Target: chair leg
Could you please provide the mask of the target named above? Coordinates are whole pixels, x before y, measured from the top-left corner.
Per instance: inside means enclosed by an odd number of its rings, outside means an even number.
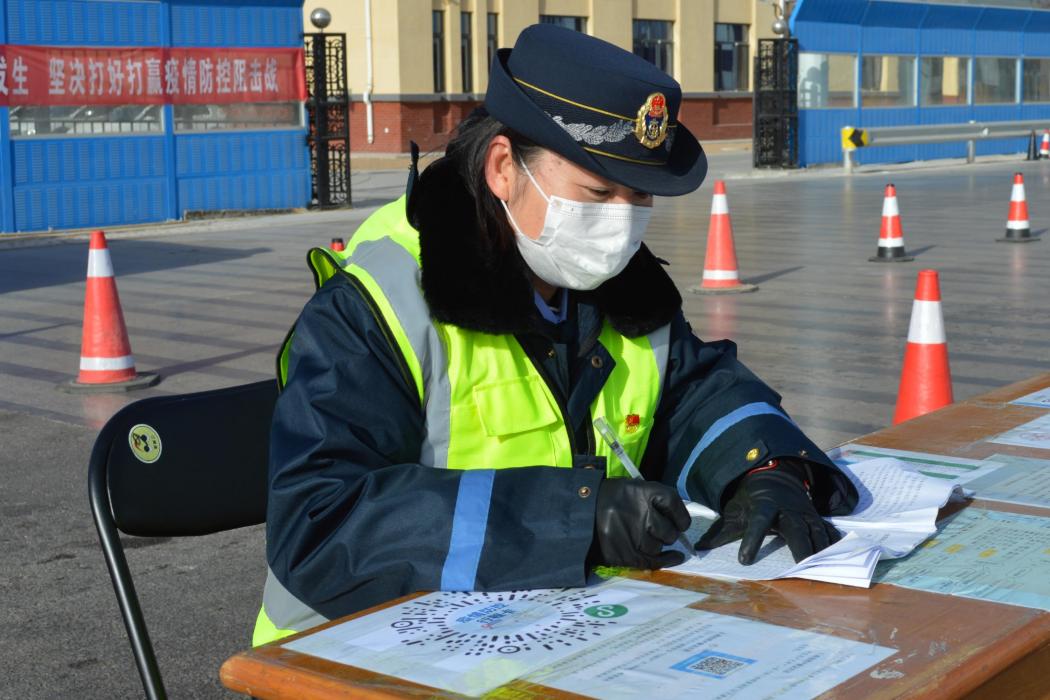
[[[92,478],[90,486],[90,498],[93,517],[124,623],[147,698],[151,700],[166,700],[166,693],[127,562],[115,525],[112,520],[107,491],[96,487],[96,480]]]

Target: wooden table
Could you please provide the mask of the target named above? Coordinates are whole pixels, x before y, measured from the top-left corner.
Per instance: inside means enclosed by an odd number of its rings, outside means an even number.
[[[800,580],[761,582],[729,582],[663,572],[637,572],[636,578],[703,592],[708,596],[690,607],[896,648],[899,653],[828,691],[824,698],[987,698],[991,700],[1050,697],[1050,613],[1041,610],[925,592],[880,583],[866,589]],[[994,453],[1047,458],[1047,451],[984,442],[988,438],[1045,414],[1044,409],[1008,404],[1012,400],[1050,385],[1050,372],[855,440],[868,445],[928,452],[960,457],[984,458]],[[221,680],[228,688],[263,699],[361,697],[460,697],[446,692],[286,650],[279,645],[287,639],[235,655],[221,667]],[[500,689],[498,696],[519,699],[578,696],[517,680]],[[973,503],[983,508],[1048,516],[1049,510],[978,500]],[[409,596],[331,623],[327,627],[415,597]]]

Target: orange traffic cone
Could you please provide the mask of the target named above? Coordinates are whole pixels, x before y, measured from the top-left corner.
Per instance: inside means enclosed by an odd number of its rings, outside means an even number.
[[[332,238],[331,240],[330,249],[336,252],[341,252],[345,250],[345,244],[343,238]]]
[[[1024,181],[1022,173],[1015,173],[1014,178],[1005,236],[996,240],[1003,242],[1011,242],[1018,243],[1036,241],[1040,239],[1031,236],[1029,217],[1026,199]]]
[[[160,380],[158,374],[137,374],[119,299],[110,255],[103,231],[93,231],[90,238],[80,363],[80,369],[77,379],[66,384],[62,388],[101,391],[125,391],[154,385]]]
[[[730,217],[724,182],[719,180],[714,183],[714,190],[703,277],[700,286],[692,287],[691,291],[702,294],[719,294],[753,292],[758,289],[757,285],[741,283],[735,251]]]
[[[1046,159],[1050,157],[1050,130],[1044,130],[1044,135],[1043,133],[1040,149],[1040,158]]]
[[[895,413],[892,422],[896,424],[929,413],[953,402],[953,395],[946,339],[942,314],[938,275],[935,270],[923,270],[919,272]]]
[[[869,262],[905,262],[915,260],[906,254],[904,246],[903,236],[898,203],[894,184],[887,184],[885,190],[881,225],[876,256],[870,257]]]

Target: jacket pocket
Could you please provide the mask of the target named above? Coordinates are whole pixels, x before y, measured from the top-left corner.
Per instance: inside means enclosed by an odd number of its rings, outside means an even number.
[[[526,376],[483,383],[473,387],[473,400],[486,435],[490,437],[503,437],[551,426],[559,420],[557,411],[546,391],[542,379],[538,376]]]

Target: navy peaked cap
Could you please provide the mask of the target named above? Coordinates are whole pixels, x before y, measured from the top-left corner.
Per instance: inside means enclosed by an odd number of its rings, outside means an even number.
[[[682,96],[679,83],[648,61],[600,39],[554,25],[539,24],[527,27],[519,36],[513,49],[500,49],[493,60],[485,102],[486,111],[519,134],[594,173],[634,189],[658,195],[673,196],[697,190],[707,172],[707,159],[698,141],[678,119]]]

